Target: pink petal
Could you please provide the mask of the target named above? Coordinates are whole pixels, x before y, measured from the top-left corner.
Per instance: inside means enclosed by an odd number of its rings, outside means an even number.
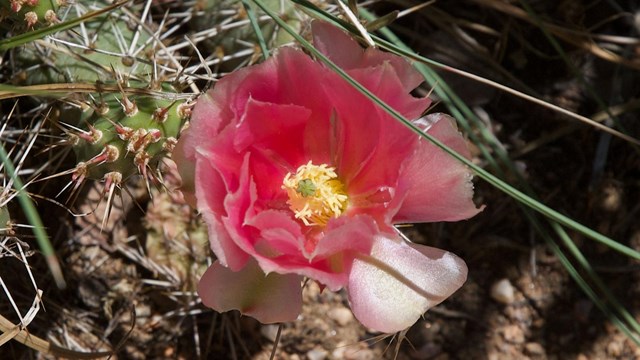
[[[406,164],[403,170],[398,187],[398,194],[405,193],[397,198],[401,203],[400,209],[393,219],[393,223],[415,222],[455,221],[469,218],[482,211],[482,207],[478,209],[473,202],[473,192],[472,173],[467,167],[425,139],[421,139],[417,151]],[[470,153],[467,147],[467,142],[458,131],[454,119],[445,114],[430,114],[415,124],[424,128],[429,127],[427,132],[457,152],[469,159]]]
[[[379,186],[395,187],[403,161],[411,155],[418,140],[411,132],[398,122],[378,108],[368,99],[354,89],[346,88],[350,86],[340,79],[340,84],[329,83],[324,86],[331,86],[338,91],[328,95],[328,100],[335,106],[335,115],[334,120],[337,139],[337,169],[342,181],[346,184],[349,194],[358,195],[364,193],[375,192]],[[365,83],[374,94],[387,94],[384,83],[380,81],[369,81]],[[376,80],[382,79],[372,76]]]
[[[195,185],[195,162],[193,158],[189,159],[186,157],[185,150],[186,141],[179,141],[172,153],[171,156],[177,167],[179,176],[180,176],[181,185],[179,189],[183,194],[185,201],[192,207],[196,208]],[[185,130],[181,136],[186,136],[186,133],[190,130]]]
[[[301,231],[299,222],[292,219],[291,212],[288,210],[264,210],[246,221],[246,225],[255,227],[257,240],[255,246],[257,252],[261,257],[272,258],[283,255],[294,256],[301,256],[301,249],[304,243],[304,237]],[[268,271],[276,271],[279,269],[273,268]]]
[[[273,198],[284,195],[281,188],[283,179],[287,172],[295,172],[298,166],[309,161],[304,152],[303,142],[303,132],[311,114],[310,110],[300,106],[290,104],[284,105],[260,102],[251,98],[248,102],[245,113],[236,128],[234,140],[235,150],[239,152],[248,151],[252,152],[251,173],[260,175],[255,179],[258,188],[259,198]],[[288,136],[283,142],[283,134]]]
[[[198,292],[205,305],[219,312],[224,312],[232,310],[238,310],[243,314],[253,317],[262,323],[272,323],[294,321],[302,310],[301,277],[297,275],[281,275],[273,273],[266,275],[253,260],[240,271],[234,272],[216,262],[209,267],[198,284]]]
[[[197,106],[194,107],[188,129],[182,133],[176,148],[180,148],[180,158],[177,161],[179,167],[183,159],[186,161],[195,159],[195,150],[200,144],[207,143],[218,134],[222,119],[219,108],[212,98],[212,94],[208,92],[200,96],[197,101]]]
[[[196,196],[198,209],[208,225],[211,248],[224,266],[228,266],[235,271],[243,267],[248,260],[253,248],[242,226],[244,219],[248,212],[252,211],[255,198],[255,189],[251,184],[248,166],[249,158],[248,154],[240,165],[229,164],[221,154],[216,152],[212,153],[198,152],[196,167]],[[234,172],[224,168],[235,165]]]
[[[377,236],[370,255],[374,262],[359,258],[354,261],[347,289],[352,311],[363,325],[380,332],[390,333],[403,330],[415,323],[425,311],[441,302],[463,285],[467,276],[467,268],[463,260],[451,253],[439,249],[408,243],[396,238]],[[410,282],[419,289],[418,293],[390,274],[389,267],[406,281]]]
[[[372,48],[363,50],[357,42],[350,37],[347,33],[328,23],[316,20],[312,22],[313,44],[318,50],[329,58],[334,63],[351,74],[348,70],[369,68],[381,65],[385,62],[392,66],[403,87],[405,93],[410,92],[423,82],[424,78],[404,58]]]
[[[335,146],[337,155],[335,161],[340,178],[347,185],[349,193],[356,196],[363,194],[368,195],[374,193],[382,186],[395,187],[402,164],[413,152],[418,139],[409,130],[340,78],[327,78],[323,85],[326,89],[328,100],[334,107],[332,131],[337,139]],[[430,102],[428,99],[415,98],[403,90],[399,80],[393,68],[386,63],[371,68],[353,70],[353,76],[365,87],[406,117],[413,118],[418,117],[426,108]]]
[[[286,160],[294,166],[303,161],[302,132],[311,114],[310,110],[298,105],[265,103],[251,98],[247,103],[245,112],[237,126],[237,131],[234,141],[236,151],[240,152],[249,147],[257,148],[263,151],[267,150],[278,154],[280,158]],[[287,134],[287,141],[282,141],[283,134]]]
[[[414,89],[405,90],[395,69],[391,66],[389,62],[383,62],[382,64],[366,68],[352,70],[349,74],[357,81],[375,94],[379,98],[394,109],[410,120],[417,119],[428,108],[431,103],[430,99],[426,97],[420,98],[412,96],[409,92]],[[399,122],[392,118],[382,109],[372,103],[372,106],[381,114],[392,119],[396,122]],[[410,67],[407,63],[405,67]]]
[[[280,256],[271,258],[256,256],[261,268],[266,272],[275,272],[283,274],[290,273],[295,273],[309,277],[325,285],[332,291],[337,291],[347,284],[348,277],[355,254],[361,252],[368,253],[371,247],[374,236],[379,232],[373,219],[365,215],[361,215],[351,219],[347,218],[341,218],[330,221],[323,234],[319,234],[319,240],[312,254],[307,254],[305,249],[301,246],[298,250],[298,254],[288,254],[284,253]]]

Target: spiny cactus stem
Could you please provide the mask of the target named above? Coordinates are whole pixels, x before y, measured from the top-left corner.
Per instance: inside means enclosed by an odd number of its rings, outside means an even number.
[[[120,125],[121,124],[114,124],[115,129],[118,136],[121,140],[128,141],[132,137],[134,132],[132,128]]]
[[[119,186],[122,182],[122,177],[123,177],[121,173],[116,171],[111,172],[107,173],[103,177],[105,181],[105,192],[111,188],[113,184],[113,186]]]
[[[102,131],[101,131],[90,125],[89,126],[89,132],[79,132],[75,134],[74,135],[90,143],[90,144],[94,144],[101,140],[103,135]]]
[[[76,182],[76,187],[84,181],[88,173],[88,168],[86,163],[84,162],[79,162],[76,166],[72,174],[72,182]]]
[[[164,108],[157,108],[154,112],[152,116],[153,120],[160,124],[165,122],[167,120],[168,116],[168,112],[170,108],[173,104],[169,106]]]
[[[80,137],[78,135],[71,133],[69,133],[67,138],[65,139],[60,140],[58,143],[61,145],[65,145],[67,144],[73,146],[77,145],[80,141]]]
[[[87,165],[96,164],[101,164],[107,162],[115,162],[119,157],[120,152],[116,146],[110,145],[106,145],[102,151],[97,155],[91,159],[86,162]]]
[[[192,109],[195,104],[195,102],[186,101],[186,102],[179,104],[177,108],[177,112],[179,117],[183,119],[187,119],[191,117]]]
[[[35,12],[31,11],[26,13],[25,14],[24,19],[28,28],[32,28],[38,21],[38,16]]]
[[[103,230],[105,226],[110,214],[112,206],[113,199],[113,195],[117,187],[119,187],[122,182],[122,173],[115,171],[113,172],[106,173],[104,177],[105,183],[104,193],[107,194],[107,202],[106,207],[107,211],[105,212],[101,226]]]
[[[95,111],[99,114],[101,115],[105,115],[110,111],[110,107],[103,101],[96,107]]]
[[[171,153],[172,153],[177,143],[177,139],[174,137],[168,137],[163,144],[163,148],[166,152]]]
[[[59,22],[59,20],[57,17],[56,13],[52,10],[47,10],[45,13],[45,20],[48,25],[51,25]]]
[[[123,96],[121,104],[122,104],[123,110],[126,115],[126,116],[131,117],[137,114],[138,112],[138,108],[135,102],[136,101],[131,101],[123,92]]]
[[[138,128],[140,129],[135,130],[131,136],[129,142],[127,146],[127,151],[132,153],[136,153],[143,152],[147,148],[149,144],[158,142],[161,139],[162,135],[161,131],[157,129],[151,129],[147,130],[143,128]]]
[[[23,1],[19,0],[11,0],[10,3],[11,10],[16,13],[17,13],[22,9]]]
[[[134,158],[134,163],[137,167],[139,172],[146,177],[146,168],[148,164],[150,158],[149,154],[144,151],[137,152]]]

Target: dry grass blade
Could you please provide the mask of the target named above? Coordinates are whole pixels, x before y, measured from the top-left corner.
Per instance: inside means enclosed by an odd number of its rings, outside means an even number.
[[[603,59],[635,69],[640,71],[640,61],[626,59],[597,45],[592,39],[592,34],[579,32],[574,30],[567,29],[560,26],[543,21],[540,25],[546,28],[552,33],[562,39],[578,47],[586,50]],[[520,8],[501,1],[483,0],[474,0],[472,1],[484,6],[489,7],[530,23],[534,25],[538,25],[534,19],[532,19],[526,11]]]
[[[18,87],[0,84],[0,100],[16,98],[24,96],[31,96],[35,95],[42,96],[67,96],[70,92],[85,93],[94,93],[98,92],[109,93],[120,93],[121,89],[125,94],[142,95],[147,95],[159,98],[172,100],[183,99],[187,99],[192,96],[188,94],[178,94],[155,91],[143,88],[127,87],[120,87],[116,85],[105,85],[74,83],[57,83],[53,84],[22,86]]]
[[[602,131],[617,137],[635,145],[640,145],[640,140],[616,130],[587,117],[580,115],[556,105],[521,92],[493,81],[447,66],[442,66],[443,69],[475,80],[481,83],[492,86],[498,89],[552,110],[570,117]]]
[[[97,352],[93,353],[79,352],[60,347],[50,342],[29,333],[27,329],[13,323],[1,315],[0,316],[0,330],[4,333],[0,339],[4,338],[8,333],[13,334],[18,329],[17,333],[11,337],[13,339],[35,350],[47,355],[51,355],[62,358],[81,359],[94,359],[103,357],[112,356],[112,352]]]

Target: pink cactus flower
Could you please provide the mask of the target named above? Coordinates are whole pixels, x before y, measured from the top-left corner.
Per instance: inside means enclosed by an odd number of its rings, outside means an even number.
[[[192,196],[208,225],[211,247],[218,259],[201,278],[198,290],[204,304],[220,312],[236,309],[265,323],[293,321],[301,311],[301,282],[305,276],[334,291],[346,288],[352,311],[362,324],[379,332],[396,332],[413,325],[426,310],[447,298],[467,280],[466,264],[450,252],[408,242],[395,230],[394,224],[468,219],[481,211],[473,203],[472,175],[467,168],[424,139],[409,131],[333,72],[295,47],[282,47],[266,62],[228,74],[197,101],[189,128],[178,143],[174,155],[186,184],[186,194]],[[431,101],[409,95],[424,80],[410,64],[400,57],[374,49],[363,49],[344,32],[317,20],[312,25],[313,45],[368,89],[434,137],[468,158],[467,144],[451,118],[440,113],[421,117]]]

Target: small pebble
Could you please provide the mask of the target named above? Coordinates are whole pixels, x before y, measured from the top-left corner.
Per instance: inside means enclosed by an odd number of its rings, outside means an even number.
[[[337,322],[340,326],[345,326],[350,323],[353,319],[353,314],[349,309],[342,307],[337,307],[339,308],[334,308],[328,311],[327,316]]]
[[[616,341],[612,341],[607,345],[606,350],[607,354],[612,357],[618,358],[622,355],[623,349],[623,345],[620,343]]]
[[[310,360],[322,360],[326,359],[328,355],[327,351],[321,348],[314,348],[306,353],[307,359]]]
[[[342,341],[337,344],[336,349],[331,353],[332,358],[338,360],[374,360],[375,358],[373,351],[367,347],[367,345],[363,343],[359,343],[355,344],[350,342]]]
[[[528,355],[535,356],[540,356],[545,355],[545,351],[542,345],[538,343],[534,342],[530,342],[525,345],[525,351]]]
[[[507,325],[503,330],[503,334],[505,341],[506,341],[513,344],[520,344],[524,342],[525,341],[525,337],[524,333],[520,327],[516,325]]]
[[[491,288],[491,297],[495,300],[503,304],[510,304],[514,302],[515,296],[515,291],[513,286],[508,279],[505,278],[493,284]]]

